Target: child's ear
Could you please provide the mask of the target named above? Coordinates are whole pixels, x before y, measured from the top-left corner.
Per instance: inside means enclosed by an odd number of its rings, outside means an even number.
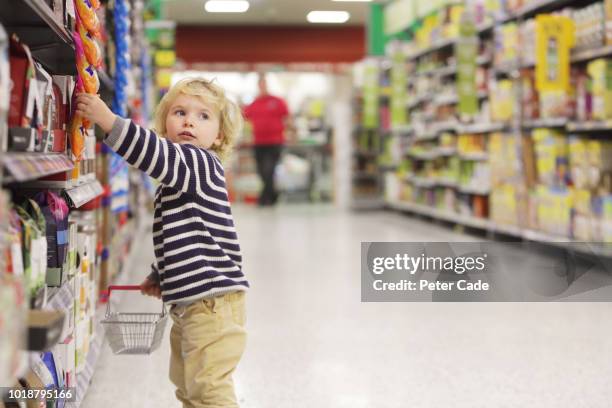
[[[213,142],[213,146],[220,146],[221,142],[222,142],[222,138],[223,138],[221,133],[220,132],[217,136],[217,137]]]

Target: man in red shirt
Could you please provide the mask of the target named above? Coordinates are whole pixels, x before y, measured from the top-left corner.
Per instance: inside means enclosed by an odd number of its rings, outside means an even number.
[[[255,157],[257,165],[257,171],[263,183],[263,188],[259,198],[259,206],[275,205],[278,195],[274,185],[274,171],[280,159],[282,148],[285,142],[284,130],[290,119],[288,108],[284,100],[268,93],[266,80],[264,76],[260,74],[258,83],[259,87],[259,95],[253,102],[244,109],[244,117],[251,122],[253,128]]]

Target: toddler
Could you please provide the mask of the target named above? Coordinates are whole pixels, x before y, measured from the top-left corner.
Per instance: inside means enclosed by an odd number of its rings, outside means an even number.
[[[114,115],[98,95],[78,94],[76,112],[99,126],[107,135],[105,143],[129,163],[160,182],[155,195],[153,239],[156,262],[151,273],[140,286],[144,294],[160,297],[169,306],[173,323],[170,335],[171,346],[170,379],[176,386],[176,396],[186,408],[238,407],[234,391],[232,375],[244,351],[246,342],[245,319],[245,293],[249,286],[242,271],[242,258],[228,198],[221,159],[226,157],[242,126],[242,118],[239,108],[225,96],[223,89],[207,80],[192,78],[177,82],[162,99],[155,114],[155,131],[142,128],[130,120]]]

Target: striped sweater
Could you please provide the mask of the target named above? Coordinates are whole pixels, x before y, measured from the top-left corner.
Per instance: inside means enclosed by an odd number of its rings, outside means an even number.
[[[176,144],[158,136],[151,131],[140,127],[129,120],[117,117],[112,130],[104,141],[131,165],[139,169],[160,182],[156,192],[153,231],[153,242],[163,301],[170,304],[185,304],[204,298],[217,296],[230,292],[247,290],[249,285],[242,271],[242,258],[227,193],[223,168],[216,153],[187,144]]]

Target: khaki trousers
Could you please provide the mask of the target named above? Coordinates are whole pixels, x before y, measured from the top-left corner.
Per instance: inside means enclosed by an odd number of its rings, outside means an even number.
[[[176,398],[182,402],[184,408],[239,408],[235,395],[232,375],[242,356],[246,343],[245,316],[245,292],[238,291],[212,298],[200,300],[186,306],[173,306],[170,312],[173,324],[170,334],[171,351],[170,370],[170,379],[176,387]]]

